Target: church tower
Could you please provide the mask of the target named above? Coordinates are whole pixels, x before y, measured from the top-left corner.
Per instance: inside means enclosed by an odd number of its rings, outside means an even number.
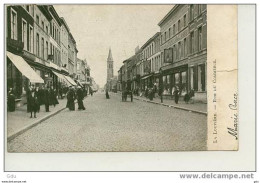
[[[107,83],[112,77],[113,79],[113,61],[111,49],[110,47],[108,56],[107,61]]]

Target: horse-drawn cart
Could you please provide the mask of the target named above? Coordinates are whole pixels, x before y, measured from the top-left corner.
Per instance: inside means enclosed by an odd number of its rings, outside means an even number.
[[[127,96],[130,96],[131,100],[132,103],[133,101],[133,92],[129,90],[126,90],[122,92],[122,101],[127,101]]]

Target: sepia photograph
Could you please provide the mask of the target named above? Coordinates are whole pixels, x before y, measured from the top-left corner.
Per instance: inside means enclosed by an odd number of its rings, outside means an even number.
[[[215,30],[213,23],[208,30],[208,16],[212,22],[216,23],[219,18],[225,23],[225,19],[208,13],[208,8],[212,10],[216,7],[204,4],[126,5],[93,4],[77,5],[55,5],[19,4],[14,5],[5,5],[5,46],[6,50],[5,63],[6,113],[5,133],[7,153],[78,152],[148,152],[183,151],[238,150],[238,119],[237,84],[237,56],[233,53],[237,53],[237,5],[219,5],[218,10],[230,25],[223,28],[231,31],[233,36],[227,34],[227,38],[221,37],[231,43],[229,51],[225,56],[230,62],[221,62],[211,50],[211,56],[208,61],[208,48],[218,44],[218,31],[208,40],[208,32]],[[233,120],[232,125],[222,129],[221,116],[214,111],[218,109],[222,101],[223,94],[232,96],[231,101],[227,100]],[[221,81],[232,82],[235,92],[226,89],[222,92],[216,82]],[[221,108],[221,114],[227,112],[226,108]],[[233,64],[230,67],[221,63]],[[233,139],[227,139],[222,133]],[[228,145],[221,146],[224,142]]]

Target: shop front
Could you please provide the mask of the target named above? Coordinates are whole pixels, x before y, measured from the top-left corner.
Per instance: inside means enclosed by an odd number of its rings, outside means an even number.
[[[187,93],[188,89],[188,66],[187,64],[181,66],[165,70],[162,73],[162,79],[163,95],[173,95],[173,92],[178,88],[181,94],[181,96],[183,96]]]
[[[7,57],[7,85],[8,91],[11,87],[17,100],[18,101],[22,103],[22,104],[27,102],[26,99],[26,92],[30,85],[35,85],[39,84],[44,83],[44,81],[35,71],[24,59],[24,58],[20,56],[7,51],[6,53]]]

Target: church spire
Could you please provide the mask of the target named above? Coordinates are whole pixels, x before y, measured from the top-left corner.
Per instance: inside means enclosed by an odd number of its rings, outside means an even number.
[[[113,61],[111,49],[111,47],[109,48],[109,52],[108,56],[107,61]]]

